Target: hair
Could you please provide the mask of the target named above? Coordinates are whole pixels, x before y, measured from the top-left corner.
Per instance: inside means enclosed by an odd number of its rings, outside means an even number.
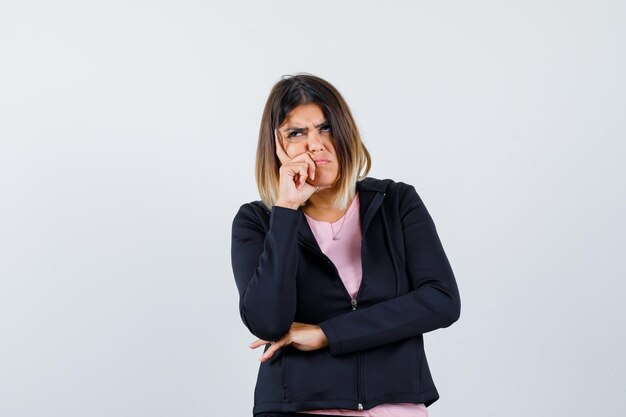
[[[316,104],[320,106],[325,117],[330,125],[339,165],[339,173],[334,185],[337,191],[333,206],[337,208],[346,208],[356,192],[356,182],[367,175],[371,166],[371,157],[361,138],[355,122],[347,104],[336,88],[326,81],[312,74],[300,73],[299,74],[283,76],[273,87],[266,103],[262,116],[257,147],[255,175],[258,189],[263,203],[271,209],[278,198],[280,162],[276,153],[274,133],[294,108],[303,104]]]

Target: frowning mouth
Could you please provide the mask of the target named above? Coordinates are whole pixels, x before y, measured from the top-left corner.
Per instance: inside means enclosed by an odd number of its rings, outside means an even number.
[[[320,159],[318,160],[314,160],[314,161],[317,167],[318,166],[327,164],[331,161],[324,159]]]

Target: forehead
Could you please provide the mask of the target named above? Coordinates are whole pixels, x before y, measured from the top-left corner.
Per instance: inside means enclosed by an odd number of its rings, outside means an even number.
[[[305,127],[310,125],[314,126],[325,121],[325,117],[321,108],[318,104],[312,103],[307,104],[301,104],[292,109],[287,115],[282,125]]]

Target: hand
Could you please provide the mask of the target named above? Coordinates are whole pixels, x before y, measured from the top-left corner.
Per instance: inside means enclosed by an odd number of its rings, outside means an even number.
[[[328,342],[326,336],[322,330],[318,325],[312,325],[303,323],[293,322],[288,332],[278,340],[274,342],[266,341],[258,339],[248,346],[253,349],[268,343],[272,344],[264,353],[259,360],[264,362],[273,356],[274,352],[286,345],[291,344],[299,350],[306,351],[310,351],[320,349],[328,346]]]
[[[315,178],[316,165],[311,156],[306,151],[292,158],[289,157],[282,146],[278,129],[275,129],[275,138],[276,152],[281,164],[279,171],[279,190],[276,205],[296,209],[309,199],[312,194],[316,192],[319,188],[307,182],[309,178],[312,182]]]

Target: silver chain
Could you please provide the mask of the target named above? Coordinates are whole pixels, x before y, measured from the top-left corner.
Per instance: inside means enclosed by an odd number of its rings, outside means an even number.
[[[330,224],[333,237],[333,240],[338,240],[340,239],[339,236],[338,236],[342,229],[346,219],[348,212],[347,214],[347,210],[345,214],[344,214],[342,222],[340,227],[336,234],[334,231],[332,221]]]

